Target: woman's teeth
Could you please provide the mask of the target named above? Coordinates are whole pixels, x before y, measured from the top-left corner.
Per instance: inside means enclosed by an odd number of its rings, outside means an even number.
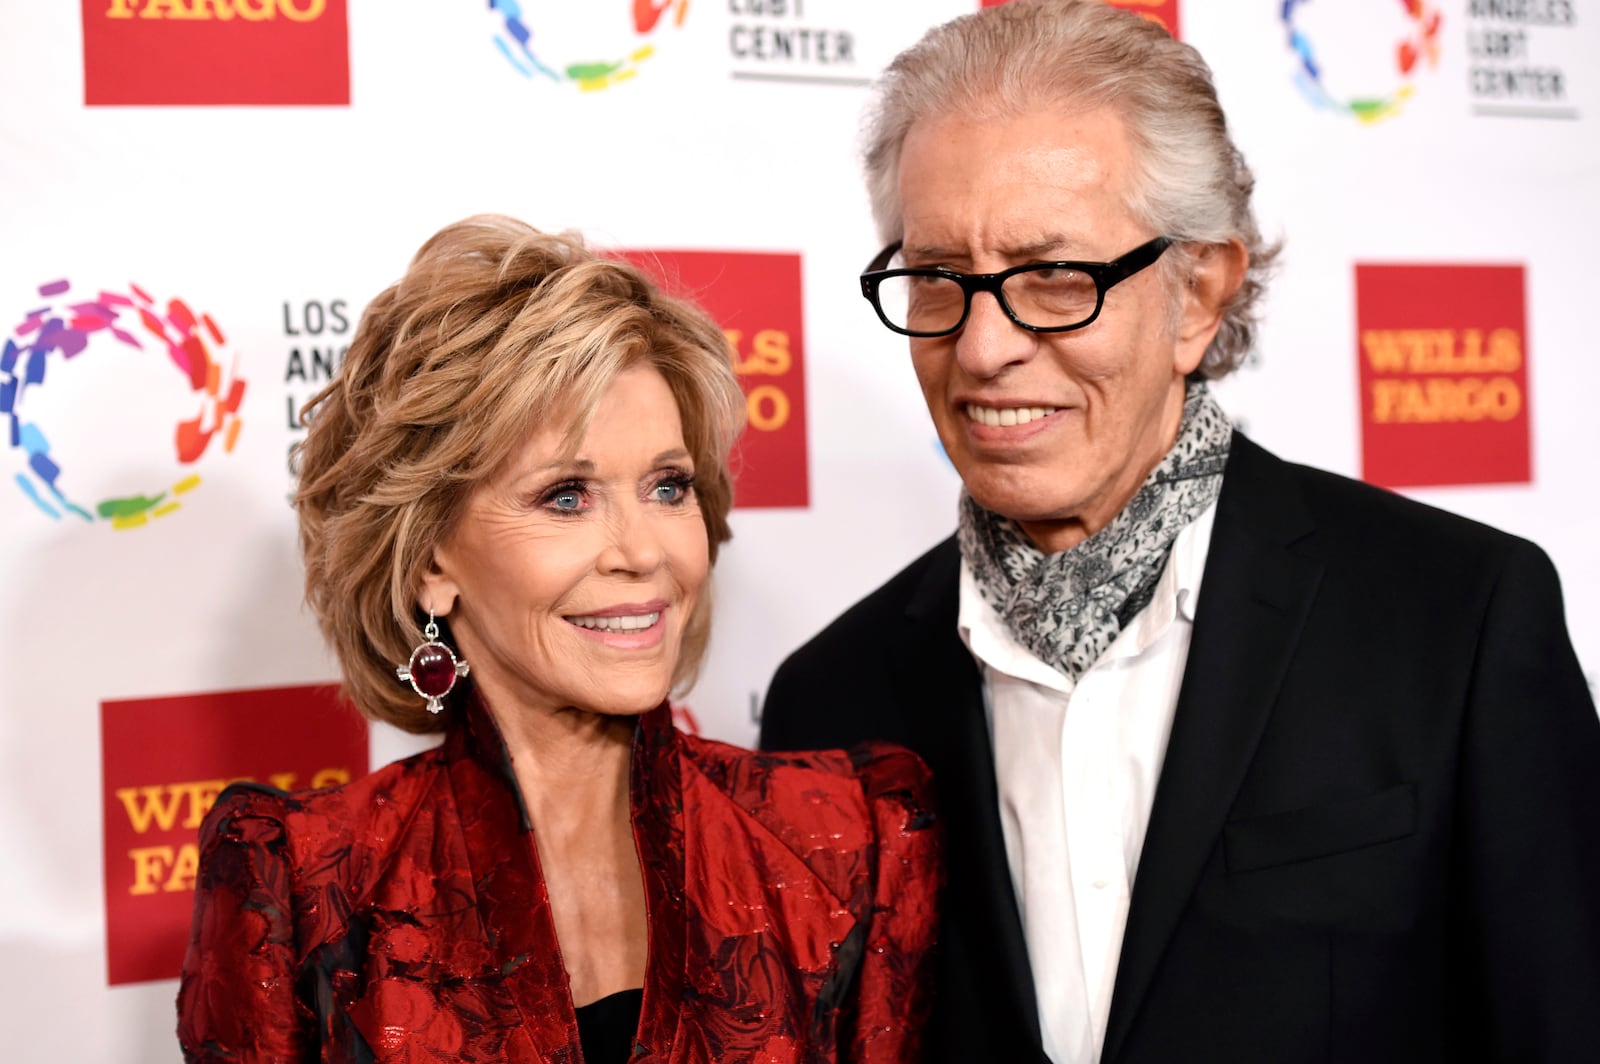
[[[635,631],[650,628],[657,622],[660,616],[659,611],[646,614],[602,617],[584,616],[567,618],[570,622],[582,627],[603,631]]]

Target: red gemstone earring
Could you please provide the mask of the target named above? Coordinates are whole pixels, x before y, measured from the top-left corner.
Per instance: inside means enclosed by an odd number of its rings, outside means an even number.
[[[458,678],[468,675],[470,670],[467,661],[457,659],[450,646],[438,641],[439,630],[430,609],[429,620],[423,632],[425,641],[414,649],[407,664],[396,667],[398,679],[409,684],[417,693],[427,699],[427,710],[435,715],[444,709],[441,699],[452,690]]]

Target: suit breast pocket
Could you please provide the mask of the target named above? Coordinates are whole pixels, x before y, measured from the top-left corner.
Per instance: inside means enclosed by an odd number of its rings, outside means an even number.
[[[1363,797],[1231,821],[1224,826],[1223,840],[1227,870],[1232,874],[1272,868],[1347,853],[1409,837],[1418,830],[1418,811],[1415,787],[1410,783],[1403,783]]]

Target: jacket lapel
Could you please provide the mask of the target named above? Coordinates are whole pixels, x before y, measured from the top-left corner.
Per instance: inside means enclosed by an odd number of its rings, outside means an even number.
[[[1320,581],[1323,566],[1289,547],[1313,530],[1312,520],[1282,462],[1235,433],[1201,586],[1200,600],[1169,744],[1143,846],[1120,958],[1102,1060],[1114,1062],[1136,1020],[1141,1003],[1217,838],[1259,741]]]
[[[682,1014],[680,1006],[686,983],[687,932],[685,844],[680,748],[668,705],[664,704],[641,719],[631,766],[630,795],[636,849],[639,855],[645,893],[649,939],[643,1003],[636,1042],[651,1052],[650,1060],[668,1060],[674,1047],[685,1042],[677,1030]]]
[[[1007,1034],[1020,1034],[1028,1046],[1041,1047],[1036,998],[1001,829],[993,754],[979,671],[958,633],[959,550],[953,537],[941,545],[907,604],[905,639],[897,648],[896,663],[906,698],[905,717],[925,728],[926,741],[918,745],[938,785],[940,817],[946,822],[948,888],[945,904],[947,926],[957,912],[972,969],[965,977],[975,994],[986,998],[984,1012],[1003,1023]]]

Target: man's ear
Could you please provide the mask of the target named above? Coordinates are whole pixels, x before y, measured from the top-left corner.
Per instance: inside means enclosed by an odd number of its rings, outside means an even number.
[[[453,611],[460,590],[452,576],[446,548],[441,545],[434,547],[418,593],[417,604],[419,608],[438,617],[446,617]]]
[[[1175,368],[1179,376],[1187,376],[1196,370],[1221,323],[1223,311],[1245,281],[1250,255],[1240,240],[1233,239],[1223,243],[1193,245],[1190,250],[1191,267],[1185,280],[1175,353]]]

